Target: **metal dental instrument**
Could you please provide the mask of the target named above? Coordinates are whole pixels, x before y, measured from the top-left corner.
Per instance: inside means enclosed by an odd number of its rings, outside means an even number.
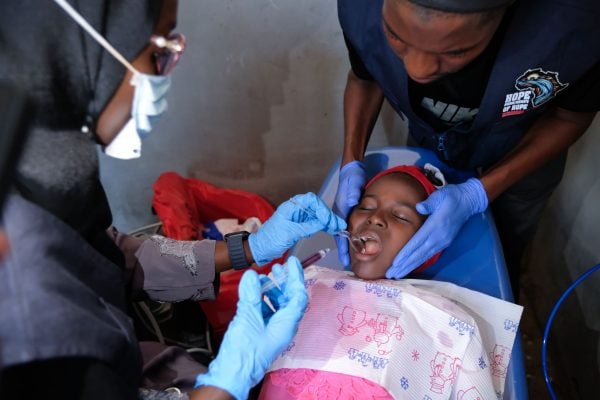
[[[358,253],[362,253],[365,249],[365,243],[359,236],[351,234],[348,230],[342,230],[334,234],[341,237],[345,237],[348,241],[349,245],[353,248],[354,251]]]
[[[359,253],[363,252],[365,248],[365,244],[363,240],[358,236],[353,234],[347,230],[341,230],[333,234],[337,236],[343,237],[347,239],[349,244],[355,252]],[[300,204],[292,198],[288,199],[298,207],[309,214],[316,218],[317,218],[316,212]]]
[[[281,288],[281,284],[287,279],[288,274],[287,269],[282,269],[281,274],[275,278],[273,273],[270,277],[269,275],[270,281],[263,283],[261,287],[261,292],[264,293],[269,290],[276,286]],[[325,257],[330,250],[328,247],[324,249],[320,250],[302,261],[301,260],[301,265],[303,269],[315,263]]]

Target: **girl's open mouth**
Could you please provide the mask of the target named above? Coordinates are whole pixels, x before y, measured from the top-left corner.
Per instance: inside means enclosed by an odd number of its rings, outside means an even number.
[[[362,251],[354,253],[355,257],[361,260],[370,258],[378,254],[382,251],[382,247],[380,238],[375,232],[371,231],[363,231],[365,232],[355,233],[355,236],[359,237],[362,243],[363,247]]]

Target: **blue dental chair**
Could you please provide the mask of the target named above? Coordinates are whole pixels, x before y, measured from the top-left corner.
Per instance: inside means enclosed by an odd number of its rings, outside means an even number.
[[[437,262],[422,273],[411,275],[411,278],[436,280],[449,282],[499,298],[513,302],[513,296],[500,242],[490,210],[484,213],[473,216],[465,225],[450,247],[445,250]],[[470,176],[463,172],[450,169],[439,161],[433,152],[424,149],[405,147],[384,147],[367,151],[365,161],[368,179],[381,170],[400,164],[423,166],[430,163],[441,169],[448,182],[462,182]],[[506,379],[504,399],[517,400],[527,400],[528,396],[522,348],[519,332],[517,334]],[[343,269],[337,257],[335,239],[324,233],[320,233],[298,243],[290,253],[302,259],[319,250],[329,246],[331,250],[324,259],[320,261],[319,265],[336,269]],[[332,167],[320,190],[319,195],[328,205],[332,206],[337,189],[339,165],[339,159]]]

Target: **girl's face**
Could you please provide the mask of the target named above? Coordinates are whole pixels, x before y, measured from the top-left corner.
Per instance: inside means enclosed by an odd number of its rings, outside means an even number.
[[[352,233],[359,236],[365,243],[365,250],[361,253],[357,253],[350,247],[351,268],[357,277],[368,280],[385,278],[385,273],[390,266],[397,253],[423,224],[425,217],[416,211],[416,204],[428,198],[425,190],[418,181],[409,175],[402,173],[393,173],[383,176],[370,185],[363,195],[360,202],[352,211],[348,220],[348,230]]]

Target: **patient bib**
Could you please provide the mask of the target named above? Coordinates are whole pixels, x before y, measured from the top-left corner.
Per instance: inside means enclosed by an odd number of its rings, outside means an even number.
[[[305,280],[310,298],[309,305],[293,341],[272,365],[270,371],[302,368],[344,374],[369,380],[386,389],[395,399],[495,399],[503,394],[505,378],[515,336],[523,307],[448,283],[420,280],[388,280],[366,281],[358,279],[349,273],[314,266],[305,269]]]

